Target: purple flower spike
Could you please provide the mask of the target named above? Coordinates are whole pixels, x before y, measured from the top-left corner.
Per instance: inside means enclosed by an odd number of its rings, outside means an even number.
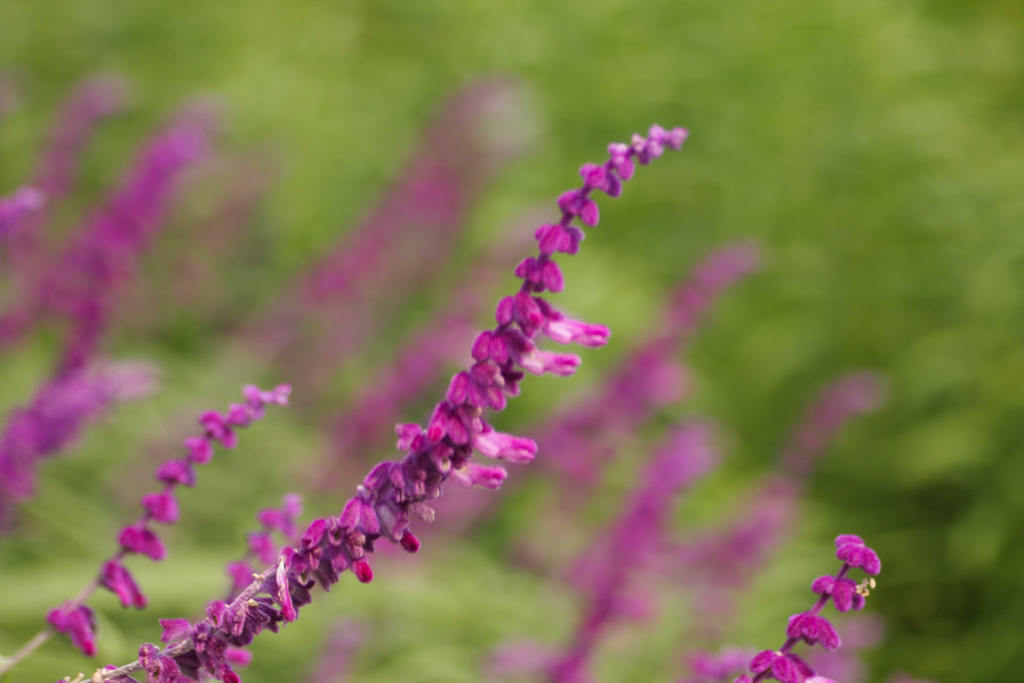
[[[836,557],[854,567],[859,568],[872,575],[876,575],[880,572],[881,566],[878,556],[872,549],[866,546],[860,537],[853,535],[840,535],[836,540]]]
[[[757,683],[771,676],[784,683],[835,683],[829,679],[819,675],[804,661],[790,651],[801,640],[811,645],[819,644],[829,652],[837,650],[841,643],[839,636],[829,621],[819,614],[831,595],[838,610],[861,609],[869,588],[874,586],[873,580],[869,580],[866,585],[857,585],[845,576],[852,566],[860,567],[869,573],[876,573],[881,567],[876,554],[865,546],[861,538],[853,535],[841,535],[836,539],[837,553],[844,564],[835,576],[821,576],[812,583],[812,590],[820,596],[810,610],[790,617],[787,627],[787,640],[779,651],[763,651],[753,658],[749,666],[755,677],[741,676],[735,680],[747,683]]]
[[[87,606],[69,602],[49,612],[46,619],[55,630],[68,636],[74,646],[91,658],[96,652],[95,634],[96,630],[96,620],[94,612]]]
[[[413,518],[432,522],[435,512],[427,503],[441,496],[444,481],[497,488],[508,474],[502,467],[483,467],[470,461],[474,448],[489,456],[520,462],[530,461],[536,452],[534,441],[494,431],[482,417],[484,407],[504,406],[495,398],[517,396],[526,372],[570,375],[580,363],[578,356],[541,350],[534,340],[546,325],[556,337],[597,346],[607,340],[606,329],[568,320],[537,295],[562,286],[561,272],[552,263],[552,254],[574,250],[580,240],[570,224],[577,216],[585,225],[598,222],[597,206],[587,195],[613,172],[623,180],[633,172],[631,158],[640,155],[639,149],[616,147],[603,172],[588,169],[584,186],[561,197],[562,218],[557,226],[538,229],[539,255],[522,267],[519,292],[500,301],[496,313],[497,327],[480,334],[472,347],[473,366],[455,375],[443,400],[436,406],[427,427],[400,425],[397,429],[399,448],[406,451],[403,459],[374,466],[338,516],[312,521],[296,545],[283,548],[276,564],[260,574],[228,604],[214,603],[208,610],[208,618],[192,627],[191,650],[173,650],[190,675],[201,668],[223,681],[238,681],[226,658],[227,647],[246,647],[263,629],[278,630],[281,623],[296,619],[300,607],[311,601],[310,589],[315,583],[327,590],[349,569],[362,584],[373,580],[369,557],[382,537],[414,553],[421,545],[409,528]],[[673,489],[687,485],[711,464],[700,427],[685,438],[674,439],[659,453],[657,465],[619,534],[614,565],[616,585],[627,570],[650,553],[646,545],[659,532]],[[233,442],[227,432],[241,420],[207,412],[201,419],[207,441],[216,440],[227,446]],[[668,134],[652,129],[652,142],[641,150],[650,157],[659,155]],[[147,671],[162,677],[158,652],[141,653]],[[268,398],[247,388],[245,397],[255,416]],[[132,546],[144,547],[145,527],[135,526],[126,534]],[[200,446],[192,441],[187,467]],[[626,601],[600,606],[620,610]]]
[[[104,564],[101,574],[101,584],[116,594],[124,607],[133,607],[137,609],[144,609],[148,604],[148,600],[139,588],[130,572],[116,560],[110,560]]]

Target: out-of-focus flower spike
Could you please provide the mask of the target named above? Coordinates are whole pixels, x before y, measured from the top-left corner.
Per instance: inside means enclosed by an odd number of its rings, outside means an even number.
[[[91,137],[99,122],[121,111],[127,98],[128,88],[126,81],[122,78],[110,75],[102,75],[89,78],[79,84],[62,105],[55,124],[50,131],[47,145],[40,157],[34,176],[34,183],[50,196],[58,198],[67,194],[73,187],[80,154]]]
[[[23,221],[34,212],[40,209],[44,204],[45,195],[39,189],[29,186],[25,186],[20,188],[7,197],[0,197],[0,240],[17,231]]]

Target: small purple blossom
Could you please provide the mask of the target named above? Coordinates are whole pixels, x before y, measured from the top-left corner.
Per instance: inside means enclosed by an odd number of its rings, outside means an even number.
[[[68,602],[58,608],[51,610],[47,616],[47,621],[55,630],[68,636],[74,646],[88,656],[93,656],[96,652],[95,636],[96,632],[96,619],[93,610],[84,605]]]
[[[124,607],[133,607],[140,610],[147,606],[148,600],[139,588],[130,572],[115,558],[104,563],[101,572],[101,585],[115,594],[119,599]]]
[[[880,572],[881,566],[878,556],[871,548],[867,547],[859,536],[853,535],[841,535],[836,540],[836,557],[853,567],[859,568],[871,575],[876,575]]]

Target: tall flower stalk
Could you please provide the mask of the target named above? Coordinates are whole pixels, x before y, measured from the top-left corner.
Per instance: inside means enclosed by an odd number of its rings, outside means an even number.
[[[842,643],[833,625],[821,613],[830,599],[840,613],[863,609],[866,597],[875,584],[873,577],[880,572],[881,564],[877,554],[856,535],[841,535],[836,538],[836,557],[844,562],[835,575],[820,576],[812,584],[812,590],[820,597],[810,609],[790,617],[786,631],[787,639],[779,650],[763,650],[750,661],[749,670],[754,675],[740,674],[733,683],[758,683],[763,680],[774,679],[784,683],[837,683],[816,673],[805,660],[792,651],[800,641],[810,645],[820,644],[826,651],[836,651]],[[847,576],[853,568],[863,570],[869,577],[858,583]]]
[[[577,253],[584,234],[574,221],[593,227],[599,222],[598,208],[591,195],[597,189],[612,197],[620,196],[623,182],[632,177],[637,162],[645,165],[669,149],[680,149],[688,133],[683,129],[665,130],[654,125],[646,138],[636,134],[630,144],[611,144],[609,161],[582,166],[583,187],[564,193],[558,200],[562,218],[556,223],[543,225],[535,232],[540,253],[521,262],[514,272],[523,281],[518,292],[498,302],[495,328],[479,334],[472,346],[473,366],[453,376],[444,400],[437,405],[427,425],[403,424],[397,427],[399,449],[406,453],[402,460],[383,462],[372,469],[338,516],[318,519],[309,524],[298,545],[283,548],[276,564],[259,575],[230,602],[210,602],[205,619],[193,624],[184,619],[162,620],[164,649],[148,643],[140,648],[139,660],[123,667],[97,670],[93,681],[115,680],[122,683],[135,671],[145,670],[150,682],[175,683],[180,675],[196,678],[201,671],[222,681],[240,681],[226,655],[228,648],[248,646],[263,629],[275,630],[298,617],[299,609],[312,601],[311,589],[318,584],[327,592],[348,569],[364,584],[374,577],[368,558],[382,537],[415,553],[421,544],[410,528],[413,518],[430,521],[434,513],[428,502],[441,496],[442,485],[450,479],[463,486],[499,487],[508,475],[503,466],[482,466],[470,460],[474,450],[494,459],[518,463],[531,462],[537,450],[533,440],[496,431],[483,418],[484,409],[503,410],[509,397],[518,396],[525,374],[573,375],[581,360],[577,355],[543,350],[534,341],[540,334],[558,343],[598,347],[608,342],[608,328],[568,318],[539,294],[562,291],[565,282],[554,255]]]

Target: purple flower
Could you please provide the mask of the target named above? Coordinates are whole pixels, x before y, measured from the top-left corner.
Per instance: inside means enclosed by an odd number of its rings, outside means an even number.
[[[147,493],[141,498],[141,503],[154,521],[167,524],[173,524],[178,520],[179,514],[179,509],[177,501],[174,494],[169,490],[158,493]]]
[[[49,266],[26,299],[25,306],[29,311],[45,312],[68,319],[74,324],[65,345],[62,372],[79,369],[93,357],[102,335],[115,312],[115,294],[120,291],[134,278],[139,258],[164,223],[165,213],[183,172],[207,153],[209,122],[196,117],[183,115],[155,137],[142,151],[120,187],[83,223],[66,248]],[[8,314],[17,318],[18,311]]]
[[[159,538],[154,532],[140,524],[124,527],[118,537],[118,542],[124,550],[134,553],[144,554],[156,561],[161,561],[166,555],[166,550]]]
[[[813,612],[806,612],[791,616],[787,629],[787,636],[791,638],[799,638],[811,646],[820,642],[825,649],[831,651],[837,650],[841,643],[840,639],[834,628],[827,619]]]
[[[598,643],[599,635],[613,619],[623,615],[627,607],[636,601],[636,591],[630,591],[630,580],[659,549],[674,499],[710,469],[717,459],[710,443],[710,430],[702,424],[689,424],[675,428],[657,449],[639,484],[622,513],[609,529],[602,533],[589,551],[580,558],[573,572],[572,583],[588,591],[591,599],[584,616],[566,653],[554,662],[551,677],[552,681],[563,683],[586,679],[586,666]]]
[[[861,568],[868,574],[876,575],[880,572],[881,566],[878,556],[871,548],[867,547],[859,536],[853,535],[842,535],[836,538],[836,557],[854,567]]]
[[[795,474],[805,475],[821,455],[840,429],[853,417],[876,409],[882,402],[885,392],[884,384],[876,374],[866,371],[859,371],[839,378],[824,389],[807,411],[801,423],[793,435],[783,455],[783,466]]]
[[[120,600],[124,607],[133,607],[140,610],[147,606],[148,600],[139,588],[131,574],[116,558],[105,563],[101,571],[101,585],[113,592]]]
[[[721,650],[716,654],[699,651],[689,656],[688,661],[693,677],[685,680],[681,683],[714,683],[727,680],[746,668],[754,653],[744,649],[732,647]]]
[[[47,616],[47,621],[55,630],[68,636],[71,640],[72,644],[87,656],[94,656],[96,652],[95,634],[96,630],[96,621],[94,612],[88,606],[67,602],[60,607],[50,611]]]
[[[831,597],[837,610],[843,612],[862,609],[865,604],[865,596],[858,589],[858,584],[850,579],[846,578],[838,578],[828,575],[817,578],[812,585],[812,591],[821,595],[827,595]]]
[[[75,88],[62,105],[55,124],[50,131],[47,145],[40,156],[33,182],[50,197],[58,198],[67,195],[73,187],[79,155],[91,137],[98,123],[121,110],[127,95],[127,84],[119,77],[101,75],[86,79]]]

